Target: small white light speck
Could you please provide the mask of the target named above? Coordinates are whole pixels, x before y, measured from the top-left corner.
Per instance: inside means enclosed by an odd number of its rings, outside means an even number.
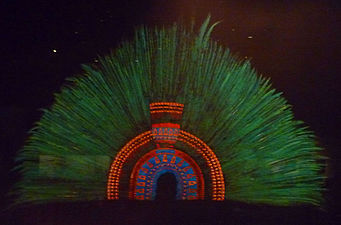
[[[248,39],[252,39],[254,37],[252,36],[248,36]]]
[[[51,50],[55,53],[58,51],[55,49]]]

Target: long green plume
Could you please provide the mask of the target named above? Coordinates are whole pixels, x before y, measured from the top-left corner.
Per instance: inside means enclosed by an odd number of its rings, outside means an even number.
[[[321,149],[314,144],[314,135],[299,121],[295,121],[290,106],[282,96],[271,87],[269,80],[258,75],[249,62],[239,60],[226,49],[210,39],[210,34],[214,26],[210,26],[208,17],[198,32],[175,25],[169,28],[153,29],[141,28],[137,30],[133,41],[123,43],[108,56],[100,58],[100,66],[83,65],[84,73],[80,76],[70,78],[71,84],[62,88],[61,92],[55,95],[55,102],[50,109],[44,111],[42,118],[31,132],[31,137],[17,157],[22,178],[17,184],[13,192],[18,195],[16,203],[62,201],[68,200],[77,201],[106,199],[107,174],[110,164],[117,153],[129,140],[141,133],[150,129],[149,102],[173,101],[185,104],[182,125],[182,129],[196,135],[211,147],[220,160],[226,181],[226,199],[254,203],[285,205],[304,203],[320,205],[323,185]]]

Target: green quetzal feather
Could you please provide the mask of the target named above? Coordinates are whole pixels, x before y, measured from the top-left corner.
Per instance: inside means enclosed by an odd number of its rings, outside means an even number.
[[[50,109],[44,111],[43,116],[32,131],[29,141],[19,153],[17,157],[22,178],[13,191],[18,195],[17,203],[61,201],[80,201],[106,198],[107,175],[110,164],[117,153],[128,141],[151,127],[150,121],[149,102],[166,101],[183,103],[185,107],[182,122],[182,129],[196,135],[210,146],[218,157],[224,173],[226,185],[226,199],[254,203],[263,203],[281,205],[304,203],[319,205],[322,198],[323,180],[320,148],[314,143],[314,135],[299,121],[295,121],[290,106],[282,96],[271,87],[269,80],[258,75],[248,62],[239,60],[226,49],[210,39],[210,34],[214,26],[209,26],[208,18],[198,32],[181,28],[176,25],[169,28],[155,29],[142,28],[136,31],[134,40],[122,43],[111,55],[101,58],[98,66],[83,66],[85,72],[80,76],[69,79],[72,84],[64,87],[55,97],[55,102]]]

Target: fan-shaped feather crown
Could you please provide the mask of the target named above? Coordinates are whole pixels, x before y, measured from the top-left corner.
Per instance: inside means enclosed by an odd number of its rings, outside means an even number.
[[[61,92],[56,94],[54,106],[47,110],[32,131],[29,141],[20,152],[17,157],[22,178],[15,188],[19,195],[18,202],[38,202],[68,200],[90,200],[106,198],[109,169],[113,161],[122,148],[135,137],[151,129],[152,125],[149,106],[155,102],[175,102],[183,105],[181,124],[181,130],[194,135],[212,149],[219,161],[224,176],[226,199],[256,203],[264,203],[284,205],[299,203],[320,204],[323,176],[319,173],[323,165],[317,161],[321,159],[319,147],[314,144],[314,135],[299,121],[295,121],[290,107],[284,98],[272,88],[269,80],[257,75],[248,62],[238,60],[226,49],[209,38],[214,26],[209,26],[209,17],[201,27],[198,33],[175,25],[169,28],[155,29],[141,28],[137,30],[133,41],[125,42],[108,56],[101,58],[99,66],[83,65],[84,75],[69,79],[74,84],[62,88]],[[206,162],[192,153],[191,157],[202,167]],[[177,146],[185,152],[189,152],[189,147]],[[129,165],[125,171],[131,171],[134,165]],[[138,153],[131,157],[142,157]]]

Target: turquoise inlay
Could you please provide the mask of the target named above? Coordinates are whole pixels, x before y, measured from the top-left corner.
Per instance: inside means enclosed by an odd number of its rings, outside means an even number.
[[[173,154],[175,153],[175,151],[171,149],[159,149],[161,150],[156,150],[156,154],[168,153]]]

